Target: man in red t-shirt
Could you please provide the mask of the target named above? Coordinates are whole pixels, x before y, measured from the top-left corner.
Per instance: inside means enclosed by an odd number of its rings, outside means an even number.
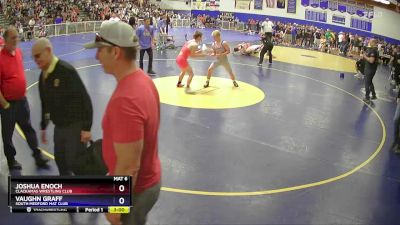
[[[43,168],[47,168],[47,159],[44,159],[38,147],[38,143],[36,133],[31,125],[30,118],[30,111],[28,102],[25,96],[26,90],[26,82],[23,64],[23,58],[21,50],[17,48],[18,42],[18,31],[14,28],[9,28],[4,33],[5,47],[0,52],[0,108],[1,120],[2,136],[4,151],[8,164],[10,170],[22,168],[21,164],[15,159],[16,151],[12,141],[12,138],[16,123],[19,125],[25,136],[30,148],[32,149],[35,160],[37,166]]]
[[[105,72],[114,76],[118,83],[116,88],[107,106],[102,122],[103,132],[103,157],[108,168],[110,175],[132,175],[133,201],[134,205],[131,213],[122,215],[107,214],[107,219],[113,224],[145,224],[147,215],[156,202],[160,193],[161,171],[160,161],[158,155],[158,133],[160,118],[160,105],[158,93],[153,81],[135,64],[138,46],[138,39],[135,35],[132,27],[126,23],[119,21],[104,21],[94,43],[85,44],[85,48],[98,48],[96,57],[100,62]]]

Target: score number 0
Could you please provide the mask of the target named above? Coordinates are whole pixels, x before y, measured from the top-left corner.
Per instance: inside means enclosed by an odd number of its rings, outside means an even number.
[[[122,197],[120,197],[118,201],[120,205],[123,205],[125,203],[125,199]],[[124,192],[125,188],[125,186],[124,185],[120,185],[118,189],[120,192]]]

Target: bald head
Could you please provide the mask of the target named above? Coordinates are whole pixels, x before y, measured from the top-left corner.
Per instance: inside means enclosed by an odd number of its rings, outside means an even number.
[[[41,70],[47,70],[50,65],[53,58],[53,47],[50,41],[46,38],[39,38],[34,44],[32,48],[32,56],[34,59],[36,63]]]
[[[33,50],[34,49],[43,50],[47,48],[49,48],[51,51],[53,48],[53,47],[50,41],[46,38],[39,38],[34,44],[32,48],[32,52]]]

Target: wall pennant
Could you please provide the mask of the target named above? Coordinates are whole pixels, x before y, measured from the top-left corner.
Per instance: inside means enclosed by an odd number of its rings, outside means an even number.
[[[329,1],[330,0],[320,0],[320,8],[325,10],[328,9]]]
[[[343,0],[338,0],[338,11],[342,13],[345,13],[347,10],[347,1]]]
[[[308,7],[310,4],[310,0],[301,0],[301,5],[305,7]],[[267,1],[269,0],[265,0]]]
[[[338,9],[338,4],[337,0],[329,0],[328,5],[329,9],[332,11],[337,11]]]

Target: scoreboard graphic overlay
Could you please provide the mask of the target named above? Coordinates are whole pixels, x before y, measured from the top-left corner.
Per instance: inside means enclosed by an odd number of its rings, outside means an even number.
[[[129,213],[132,206],[131,191],[131,176],[125,176],[73,177],[45,176],[9,176],[9,194],[8,205],[11,213],[39,213],[43,212],[47,213],[51,212],[100,213]]]

